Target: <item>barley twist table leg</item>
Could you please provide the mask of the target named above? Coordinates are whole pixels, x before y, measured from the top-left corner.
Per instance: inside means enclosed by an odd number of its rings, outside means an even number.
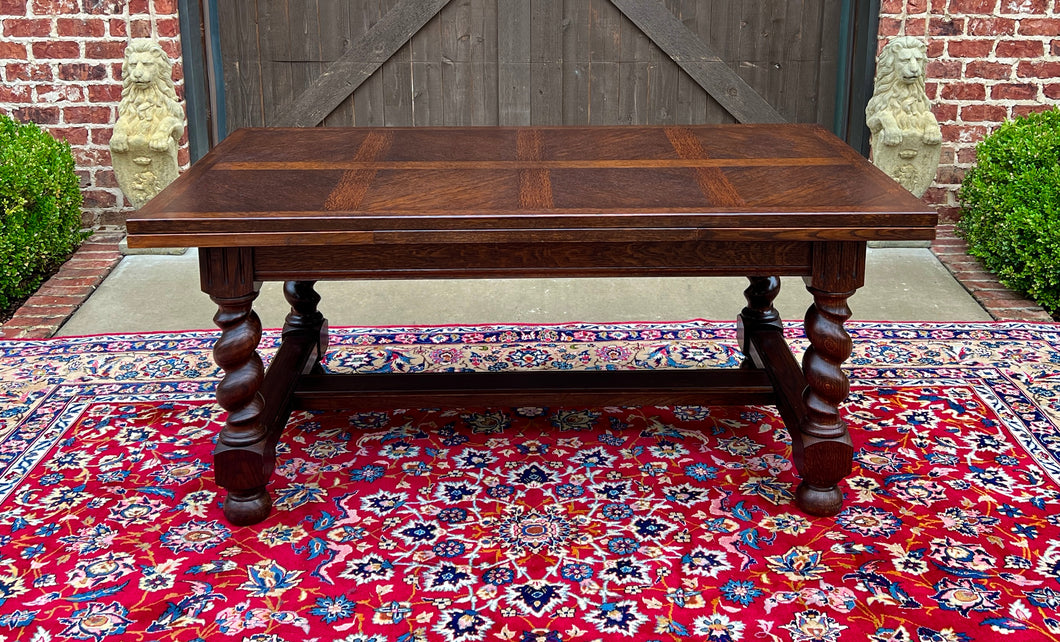
[[[267,452],[266,437],[267,431],[262,419],[264,403],[260,390],[264,377],[264,368],[257,349],[261,336],[261,323],[251,306],[257,295],[257,291],[242,296],[230,298],[210,297],[220,307],[213,321],[223,331],[213,350],[214,361],[226,372],[216,391],[217,403],[228,412],[226,424],[220,434],[215,452],[216,481],[228,491],[224,504],[225,517],[234,524],[243,525],[263,520],[272,506],[265,487],[272,471],[273,455]]]
[[[843,495],[837,484],[851,471],[852,447],[846,424],[840,415],[839,406],[847,397],[849,390],[848,379],[840,367],[852,351],[852,342],[842,323],[852,315],[846,301],[854,292],[828,292],[810,287],[814,300],[805,317],[805,330],[811,345],[804,354],[803,370],[807,386],[804,393],[805,417],[799,429],[801,439],[794,444],[796,465],[803,479],[796,492],[796,501],[802,510],[815,515],[835,515],[842,507]]]

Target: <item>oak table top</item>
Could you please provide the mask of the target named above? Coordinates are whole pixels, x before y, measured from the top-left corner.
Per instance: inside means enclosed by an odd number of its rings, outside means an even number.
[[[546,241],[562,237],[598,241],[639,239],[678,240],[900,240],[933,238],[935,213],[819,125],[644,126],[519,128],[238,129],[126,222],[131,247],[199,246],[210,247],[437,242]]]

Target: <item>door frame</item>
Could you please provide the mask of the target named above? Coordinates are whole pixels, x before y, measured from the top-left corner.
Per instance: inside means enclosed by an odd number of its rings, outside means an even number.
[[[866,123],[865,109],[873,92],[880,12],[880,0],[842,0],[840,27],[840,48],[838,56],[835,113],[833,132],[865,157],[869,156],[869,133]]]
[[[225,110],[217,12],[217,0],[178,0],[178,7],[186,115],[188,125],[187,129],[191,162],[195,162],[228,134],[225,119]]]

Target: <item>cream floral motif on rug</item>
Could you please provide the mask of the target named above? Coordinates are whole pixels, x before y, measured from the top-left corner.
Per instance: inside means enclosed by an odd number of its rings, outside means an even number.
[[[211,398],[219,374],[209,355],[216,334],[203,332],[0,342],[0,636],[13,640],[204,640],[381,642],[511,640],[521,642],[599,640],[926,640],[1060,639],[1060,423],[1060,326],[1053,324],[850,324],[856,350],[846,364],[853,388],[845,408],[855,449],[854,473],[843,482],[845,510],[833,519],[807,519],[791,502],[796,483],[787,432],[772,407],[514,408],[414,409],[352,413],[298,412],[285,432],[271,489],[276,508],[263,524],[238,529],[224,522],[211,469],[212,443],[223,417]],[[336,329],[325,365],[332,371],[408,372],[462,369],[517,369],[738,367],[733,324],[690,322],[662,324]],[[798,352],[806,345],[795,325],[787,331]],[[267,332],[262,351],[270,355],[279,337]]]

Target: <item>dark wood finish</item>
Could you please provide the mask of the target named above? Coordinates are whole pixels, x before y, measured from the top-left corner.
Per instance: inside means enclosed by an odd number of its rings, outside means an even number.
[[[779,293],[781,285],[780,279],[775,275],[768,276],[749,276],[750,285],[743,291],[747,304],[738,318],[738,340],[745,357],[742,367],[749,368],[762,368],[766,366],[760,361],[755,361],[754,354],[750,341],[751,337],[762,330],[769,329],[783,330],[780,313],[772,304]]]
[[[820,515],[832,515],[840,510],[843,498],[836,484],[851,471],[853,449],[845,421],[841,417],[839,406],[846,398],[849,391],[848,380],[841,367],[852,351],[852,340],[842,325],[852,314],[846,302],[864,282],[865,260],[865,245],[858,243],[828,243],[815,246],[812,276],[804,277],[808,290],[813,294],[814,302],[806,312],[804,328],[811,345],[805,352],[802,363],[806,382],[803,398],[806,413],[800,425],[802,439],[794,449],[795,463],[804,479],[797,491],[797,501],[809,512]]]
[[[234,245],[285,247],[291,245],[399,246],[413,244],[510,244],[538,252],[544,243],[638,243],[646,241],[755,241],[759,242],[856,241],[932,238],[936,215],[824,129],[809,125],[539,128],[250,129],[234,133],[177,182],[129,219],[130,242],[142,247],[184,245],[223,247]]]
[[[802,449],[804,438],[800,428],[806,415],[803,401],[803,392],[806,386],[802,370],[788,347],[781,331],[776,328],[767,328],[748,336],[747,356],[759,369],[767,374],[775,395],[777,407],[793,441],[793,450]]]
[[[322,123],[327,126],[556,125],[675,124],[778,121],[777,114],[790,121],[833,124],[840,0],[619,0],[618,6],[607,0],[461,0],[438,9],[439,0],[226,0],[218,3],[221,58],[225,89],[226,120],[230,127]],[[412,28],[436,11],[417,31]],[[402,11],[409,19],[394,20]]]
[[[434,373],[405,377],[382,374],[323,375],[302,378],[294,391],[297,407],[309,409],[370,409],[417,406],[428,407],[521,407],[528,406],[581,407],[707,404],[741,405],[775,403],[775,396],[767,375],[763,370],[704,370],[635,371],[556,371],[495,373],[485,378],[479,373]]]
[[[213,321],[222,331],[213,351],[214,360],[225,373],[216,390],[216,401],[228,414],[215,449],[215,471],[217,483],[228,490],[224,505],[225,515],[235,524],[255,523],[266,517],[271,507],[271,498],[265,490],[274,457],[268,447],[269,427],[262,387],[265,380],[265,369],[257,350],[262,330],[260,320],[251,307],[261,284],[253,280],[253,249],[234,248],[201,248],[200,269],[202,288],[219,307]]]
[[[592,229],[578,230],[581,242],[568,241],[570,233],[558,234],[556,242],[528,246],[524,243],[402,243],[387,245],[387,253],[379,253],[377,244],[314,248],[312,253],[294,258],[289,247],[260,247],[255,250],[256,275],[259,279],[274,281],[296,278],[307,269],[325,279],[370,279],[465,278],[472,275],[484,278],[608,276],[621,277],[634,268],[640,275],[679,276],[742,274],[762,274],[763,269],[774,269],[790,275],[808,275],[811,253],[808,244],[796,242],[751,242],[741,243],[687,240],[694,235],[679,231],[666,241],[667,234],[645,230],[640,242],[595,242]]]
[[[864,281],[866,241],[880,239],[931,239],[936,214],[833,136],[810,124],[686,127],[330,129],[242,130],[231,136],[127,221],[130,247],[193,245],[200,247],[202,287],[220,307],[215,321],[222,331],[214,357],[225,373],[216,396],[229,415],[214,455],[218,483],[228,490],[224,514],[235,524],[264,520],[271,506],[265,487],[274,465],[275,447],[292,407],[407,407],[411,405],[545,405],[709,403],[776,403],[792,435],[796,464],[803,479],[796,494],[798,505],[811,515],[834,515],[843,499],[837,484],[850,470],[853,449],[840,409],[849,388],[841,367],[852,348],[843,324],[851,313],[845,302]],[[723,371],[484,373],[403,376],[328,375],[318,365],[327,347],[327,326],[313,285],[317,279],[679,275],[747,275],[746,305],[738,317],[739,342],[747,357],[742,368]],[[800,367],[784,341],[780,314],[774,306],[780,275],[802,276],[814,299],[804,321],[810,344]],[[282,280],[291,311],[284,324],[282,345],[266,374],[256,350],[262,328],[251,307],[262,280]]]
[[[284,282],[284,295],[292,310],[286,317],[281,336],[284,341],[297,337],[307,344],[307,350],[311,347],[315,352],[315,359],[307,353],[299,371],[303,373],[323,374],[321,363],[328,346],[328,330],[327,321],[316,308],[322,298],[314,289],[315,281],[289,281]]]

